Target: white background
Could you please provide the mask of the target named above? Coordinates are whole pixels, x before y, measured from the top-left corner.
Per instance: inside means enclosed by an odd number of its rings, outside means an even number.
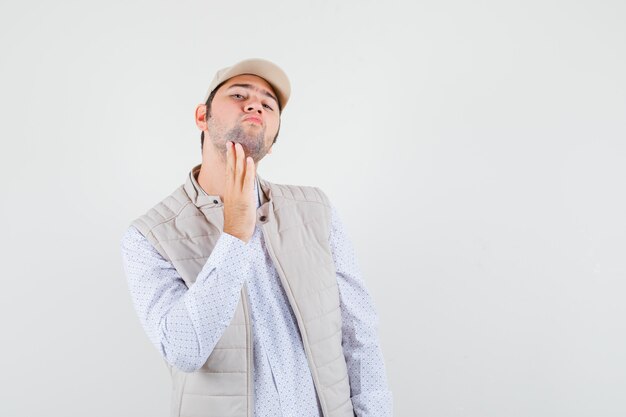
[[[626,194],[626,2],[583,0],[378,2],[374,1],[260,2],[160,1],[1,1],[0,6],[0,88],[2,287],[0,294],[0,416],[168,416],[170,380],[164,363],[146,337],[133,310],[121,263],[119,241],[128,224],[183,183],[191,167],[200,162],[200,142],[192,116],[216,70],[250,56],[273,60],[286,70],[294,87],[274,152],[259,164],[260,175],[275,182],[320,186],[332,198],[350,233],[380,316],[380,333],[397,416],[546,416],[626,416]]]

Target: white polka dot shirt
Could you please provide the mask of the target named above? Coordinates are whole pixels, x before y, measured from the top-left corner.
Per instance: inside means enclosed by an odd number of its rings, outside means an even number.
[[[266,247],[262,231],[258,224],[249,243],[223,232],[194,284],[188,288],[172,264],[164,259],[141,233],[132,226],[125,232],[121,242],[122,257],[133,304],[149,339],[169,364],[183,371],[192,372],[202,366],[233,317],[243,283],[247,282],[253,331],[254,416],[313,417],[322,416],[296,320]],[[342,330],[342,345],[347,365],[354,411],[357,417],[392,417],[392,395],[388,388],[384,362],[377,335],[378,320],[374,305],[361,277],[355,253],[336,211],[332,206],[330,245],[334,261],[341,302]]]

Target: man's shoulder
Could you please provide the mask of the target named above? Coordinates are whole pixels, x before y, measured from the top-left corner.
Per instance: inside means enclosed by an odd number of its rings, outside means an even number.
[[[160,225],[173,220],[191,206],[195,207],[185,192],[183,184],[160,201],[155,204],[143,214],[136,218],[131,222],[131,226],[137,228],[145,237],[149,234],[151,230]]]

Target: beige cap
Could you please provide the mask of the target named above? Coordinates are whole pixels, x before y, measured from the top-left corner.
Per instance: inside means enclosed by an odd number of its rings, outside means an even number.
[[[289,80],[285,72],[275,64],[267,60],[255,58],[241,61],[231,66],[218,70],[210,84],[204,99],[205,103],[212,91],[221,83],[235,76],[245,74],[250,74],[258,76],[266,80],[272,87],[277,96],[281,109],[284,109],[290,96],[291,89]]]

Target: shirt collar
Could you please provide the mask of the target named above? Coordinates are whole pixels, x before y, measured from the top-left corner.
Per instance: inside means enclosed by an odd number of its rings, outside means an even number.
[[[199,184],[197,178],[201,167],[201,163],[192,168],[184,185],[184,189],[191,200],[197,207],[212,207],[221,206],[223,203],[219,195],[210,195],[206,193]],[[271,199],[271,191],[267,183],[259,177],[258,173],[257,173],[254,184],[254,190],[256,196],[257,208],[259,207]]]

